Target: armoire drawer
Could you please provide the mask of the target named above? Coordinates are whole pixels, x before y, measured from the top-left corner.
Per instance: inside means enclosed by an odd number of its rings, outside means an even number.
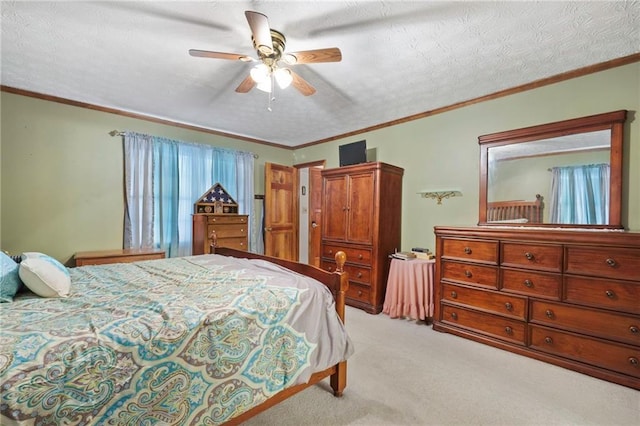
[[[486,241],[459,239],[447,239],[443,239],[443,249],[442,256],[446,258],[466,260],[484,263],[497,264],[498,258],[498,243],[495,241]]]
[[[587,308],[572,306],[566,304],[543,301],[532,300],[530,308],[530,321],[535,323],[580,333],[587,334],[629,344],[640,345],[640,317]]]
[[[540,351],[615,371],[635,377],[640,377],[640,348],[606,341],[534,325],[530,325],[531,334],[530,347]]]
[[[568,246],[566,250],[566,273],[618,279],[639,280],[640,276],[640,249],[626,248],[594,247],[588,247]]]
[[[564,286],[565,290],[564,300],[568,302],[609,309],[636,314],[640,314],[640,282],[635,282],[611,280],[599,278],[592,278],[566,275],[564,279],[566,284]],[[638,272],[640,275],[640,268]]]
[[[558,245],[550,245],[508,242],[502,243],[501,252],[501,266],[506,266],[519,267],[544,271],[560,272],[562,269],[562,246]]]
[[[442,261],[442,278],[447,280],[481,286],[494,289],[498,289],[498,271],[497,267],[480,265],[471,263],[447,261]]]
[[[360,301],[366,303],[370,303],[370,286],[358,284],[359,283],[350,283],[349,287],[346,293],[346,297]]]
[[[489,336],[521,345],[526,345],[526,324],[517,320],[504,317],[475,311],[445,304],[442,304],[442,322]]]
[[[246,215],[208,215],[207,220],[208,224],[246,224],[248,220]]]
[[[530,296],[555,299],[559,300],[561,296],[562,281],[561,275],[552,273],[543,273],[527,270],[502,268],[500,272],[501,277],[500,281],[502,290]]]
[[[344,269],[348,273],[348,277],[350,282],[357,282],[363,284],[371,284],[371,269],[366,267],[362,267],[354,265],[345,264]],[[336,270],[336,263],[331,261],[323,260],[321,263],[323,269],[327,271],[332,272]]]
[[[335,255],[338,251],[343,251],[346,255],[346,261],[350,263],[356,263],[366,265],[371,265],[371,249],[363,248],[343,247],[336,245],[323,244],[322,249],[322,257],[329,258],[333,259]]]
[[[527,302],[526,298],[500,292],[492,292],[484,290],[449,284],[442,284],[443,291],[441,295],[442,299],[451,303],[462,305],[487,312],[511,317],[522,320],[526,320],[527,314],[526,310]]]
[[[207,235],[210,235],[212,231],[215,231],[218,240],[225,238],[242,237],[246,238],[247,234],[247,223],[243,224],[230,224],[222,226],[209,224],[207,228]]]

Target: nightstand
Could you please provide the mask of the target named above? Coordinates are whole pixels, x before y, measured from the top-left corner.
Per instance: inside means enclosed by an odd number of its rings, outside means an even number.
[[[74,255],[76,266],[107,264],[118,263],[128,263],[145,260],[161,259],[165,258],[165,253],[163,250],[153,249],[120,249],[118,250],[88,251],[84,252],[79,252]]]

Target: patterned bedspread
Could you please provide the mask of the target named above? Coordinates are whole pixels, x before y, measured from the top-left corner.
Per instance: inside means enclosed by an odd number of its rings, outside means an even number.
[[[29,293],[19,295],[13,303],[0,303],[0,424],[77,425],[220,424],[257,405],[284,388],[307,381],[313,372],[323,370],[349,357],[354,349],[336,313],[331,293],[322,284],[267,262],[209,255],[132,263],[71,268],[72,295],[63,299],[44,299]]]

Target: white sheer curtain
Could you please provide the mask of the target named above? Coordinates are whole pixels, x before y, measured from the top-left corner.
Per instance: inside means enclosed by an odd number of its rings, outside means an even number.
[[[126,132],[124,138],[124,159],[125,193],[124,242],[124,248],[150,248],[154,246],[153,207],[153,151],[152,136]]]
[[[136,210],[144,211],[144,214],[128,215],[130,225],[125,227],[125,248],[136,247],[158,247],[164,249],[168,257],[191,255],[192,246],[192,222],[193,206],[197,199],[218,181],[238,204],[240,213],[249,215],[249,231],[251,227],[254,186],[254,157],[252,153],[223,149],[207,145],[197,144],[126,132],[125,137],[125,161],[131,163],[132,167],[125,167],[125,181],[131,180],[132,184],[126,186],[127,198],[137,202]],[[146,240],[147,246],[138,245],[138,241],[130,236],[143,231],[150,236]],[[134,178],[140,172],[142,167],[150,178],[143,180]],[[136,140],[143,140],[148,142],[142,150]],[[142,159],[150,156],[152,160],[141,165]],[[137,197],[137,193],[145,193],[146,197]],[[248,240],[252,242],[251,232]]]

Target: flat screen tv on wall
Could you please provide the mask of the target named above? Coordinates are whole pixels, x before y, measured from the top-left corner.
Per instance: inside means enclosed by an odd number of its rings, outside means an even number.
[[[341,167],[344,166],[358,164],[367,162],[366,145],[366,140],[365,140],[355,142],[339,146],[339,162]]]

